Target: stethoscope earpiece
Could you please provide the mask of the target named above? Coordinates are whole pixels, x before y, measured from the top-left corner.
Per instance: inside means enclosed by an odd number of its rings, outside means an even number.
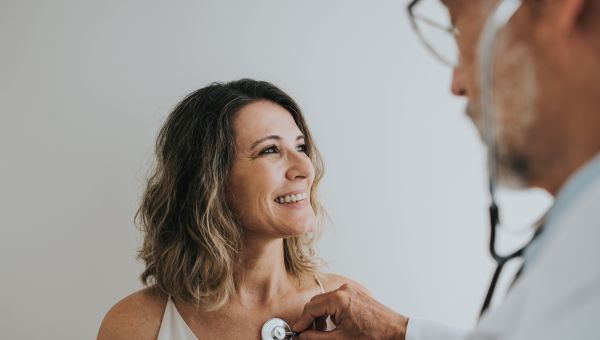
[[[292,331],[290,326],[283,320],[279,318],[271,318],[264,323],[261,332],[261,336],[262,340],[285,340],[292,339],[293,336],[297,336],[299,334]]]

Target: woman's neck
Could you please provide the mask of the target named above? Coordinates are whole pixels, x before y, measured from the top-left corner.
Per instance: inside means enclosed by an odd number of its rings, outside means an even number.
[[[247,306],[268,305],[286,295],[298,283],[294,276],[287,272],[284,259],[283,239],[267,240],[255,238],[251,238],[247,236],[245,240],[245,247],[241,255],[241,261],[234,277],[237,295],[235,298],[241,304]]]

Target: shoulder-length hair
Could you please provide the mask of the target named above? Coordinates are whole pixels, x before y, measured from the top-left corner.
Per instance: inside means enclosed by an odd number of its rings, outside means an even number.
[[[139,278],[146,285],[154,285],[162,292],[174,298],[199,305],[207,310],[219,309],[235,294],[234,274],[242,248],[242,227],[227,202],[227,184],[235,153],[234,133],[232,121],[235,114],[244,106],[257,101],[268,101],[278,104],[289,112],[304,136],[308,154],[314,167],[315,177],[311,191],[311,203],[317,218],[317,226],[315,232],[283,239],[285,268],[297,277],[306,274],[317,274],[320,262],[315,250],[315,243],[322,231],[325,214],[317,195],[318,184],[323,175],[323,166],[321,158],[299,107],[291,97],[275,86],[267,82],[246,79],[225,83],[215,83],[191,93],[178,104],[167,119],[159,133],[156,143],[156,167],[150,177],[135,220],[145,237],[137,257],[145,262],[145,269]]]

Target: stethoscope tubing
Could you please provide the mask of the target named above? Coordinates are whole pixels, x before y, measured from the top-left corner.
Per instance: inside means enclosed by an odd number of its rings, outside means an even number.
[[[497,265],[480,312],[481,318],[489,308],[501,272],[507,262],[523,255],[524,251],[539,234],[543,228],[539,228],[529,242],[515,251],[507,255],[500,255],[496,248],[496,237],[500,213],[495,197],[498,173],[497,160],[497,132],[495,120],[494,92],[494,76],[493,69],[496,52],[496,43],[499,31],[504,27],[522,5],[522,0],[503,0],[498,3],[486,21],[479,40],[479,63],[482,113],[483,119],[483,136],[487,149],[487,160],[489,180],[489,191],[491,203],[489,208],[490,226],[489,253]]]

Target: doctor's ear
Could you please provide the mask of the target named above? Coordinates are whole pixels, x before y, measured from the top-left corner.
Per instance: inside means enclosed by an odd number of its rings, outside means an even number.
[[[529,1],[534,15],[538,19],[538,23],[542,24],[548,36],[559,37],[569,35],[585,25],[587,21],[591,21],[592,17],[591,12],[593,12],[591,7],[598,7],[598,0],[539,0],[537,1]]]
[[[600,30],[600,21],[595,19],[600,15],[600,1],[596,0],[524,0],[523,5],[530,14],[532,38],[540,52],[549,56],[564,67],[572,67],[576,60],[581,57],[579,52],[592,46],[596,45],[598,30]]]

